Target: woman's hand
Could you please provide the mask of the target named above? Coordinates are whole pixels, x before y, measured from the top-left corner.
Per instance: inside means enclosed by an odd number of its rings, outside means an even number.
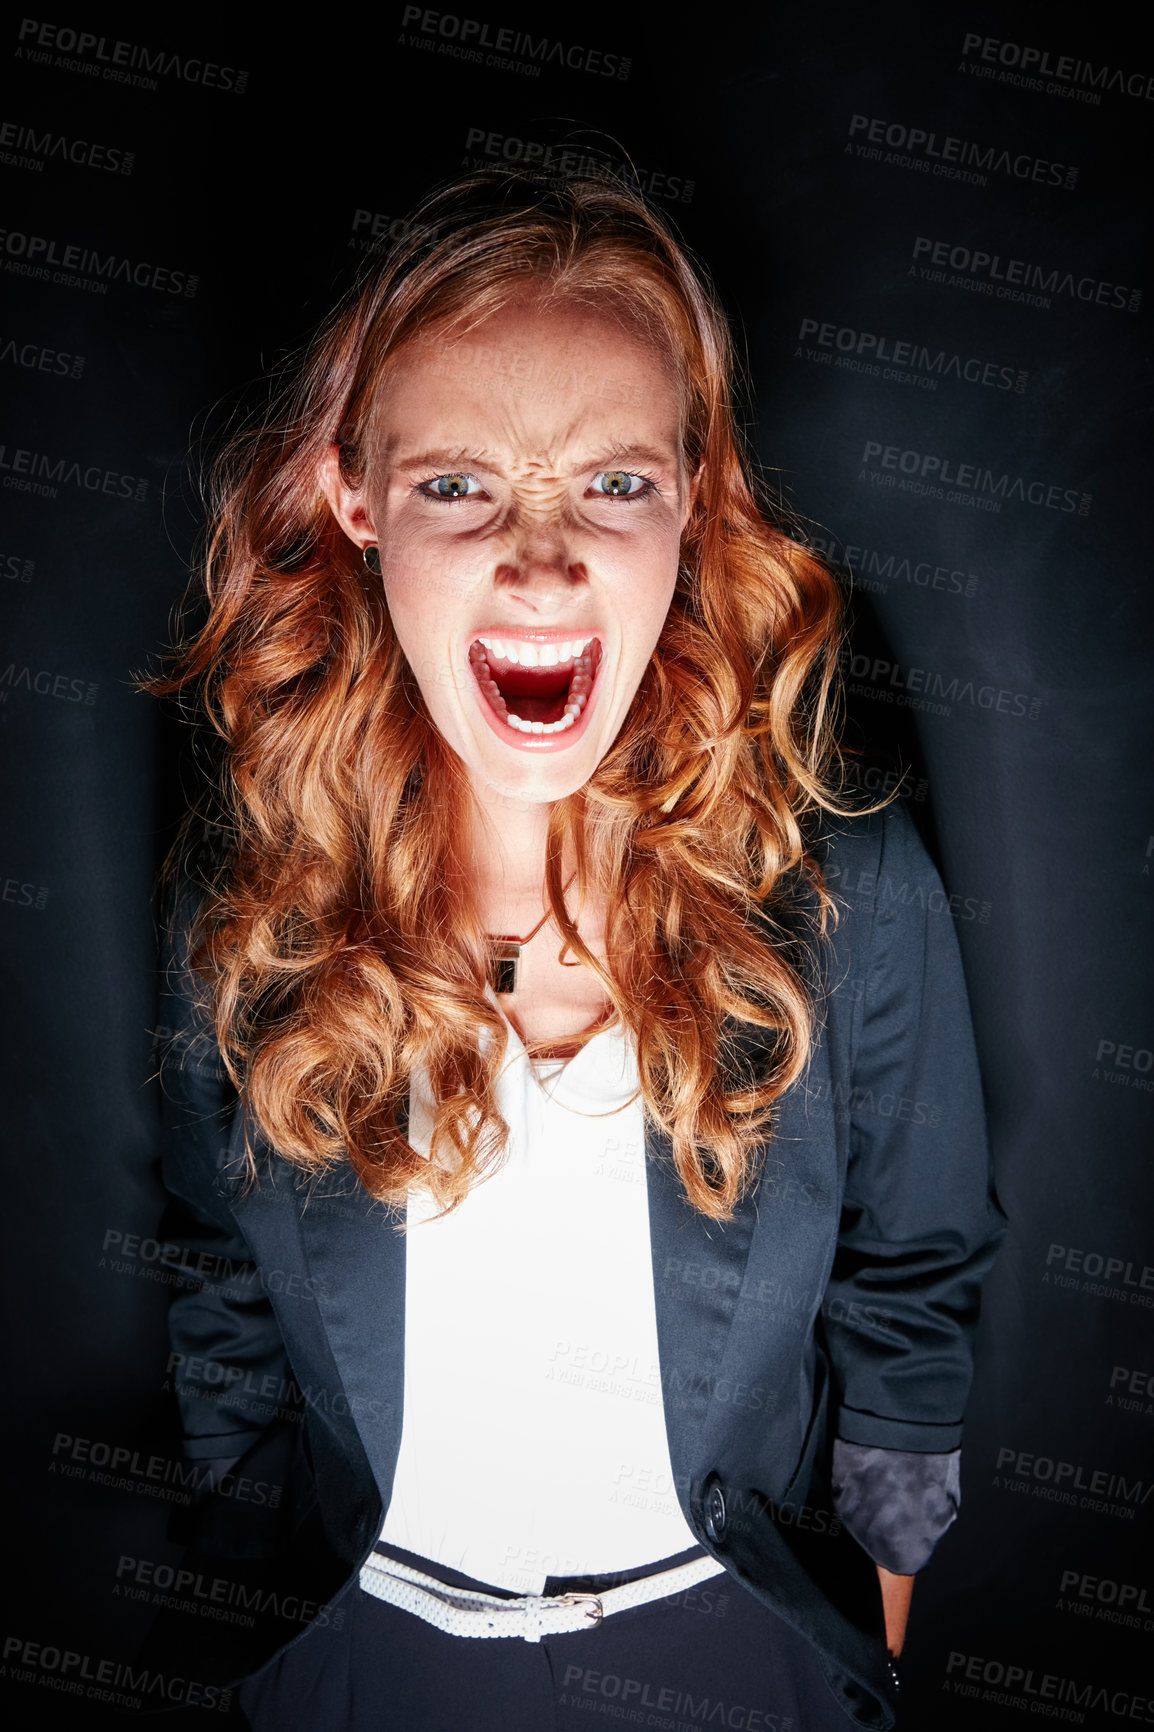
[[[900,1654],[903,1646],[915,1576],[894,1574],[876,1564],[882,1596],[888,1652],[895,1658]]]

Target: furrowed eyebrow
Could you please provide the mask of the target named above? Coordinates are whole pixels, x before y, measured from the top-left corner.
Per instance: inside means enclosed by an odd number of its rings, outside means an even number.
[[[590,470],[613,469],[627,470],[630,463],[652,468],[676,464],[678,456],[673,450],[629,445],[603,448],[587,454],[569,466],[569,473],[576,475]],[[390,456],[390,463],[398,469],[448,472],[467,469],[470,465],[483,468],[497,467],[493,455],[462,447],[431,450],[410,454],[402,452]]]
[[[639,464],[652,468],[677,463],[677,453],[671,450],[630,445],[612,449],[590,457],[578,466],[578,472],[588,468],[613,468],[628,471],[629,464]]]
[[[487,468],[490,460],[479,452],[460,447],[455,449],[443,449],[410,454],[402,453],[390,456],[390,461],[395,467],[407,470],[421,470],[451,472],[462,469],[471,464]]]

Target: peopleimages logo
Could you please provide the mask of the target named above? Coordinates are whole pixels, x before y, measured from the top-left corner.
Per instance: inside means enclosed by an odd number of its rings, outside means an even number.
[[[358,207],[353,213],[350,236],[348,246],[362,252],[379,252],[385,249],[390,242],[403,239],[411,225],[405,217]]]
[[[1139,1308],[1154,1309],[1154,1263],[1139,1263],[1126,1256],[1051,1242],[1047,1252],[1041,1283],[1096,1298],[1102,1298]]]
[[[972,597],[978,592],[979,575],[930,559],[852,544],[842,544],[833,538],[813,534],[808,537],[809,545],[825,556],[835,566],[835,575],[849,573],[854,587],[873,593],[887,593],[891,583],[903,582],[908,585],[928,590]]]
[[[1125,1690],[1043,1671],[1024,1663],[1015,1663],[954,1651],[949,1654],[944,1685],[955,1695],[972,1698],[1050,1718],[1084,1723],[1083,1709],[1105,1712],[1131,1723],[1154,1725],[1154,1700]]]
[[[810,317],[801,318],[797,343],[833,353],[833,365],[845,365],[845,357],[852,357],[851,370],[900,381],[923,377],[934,389],[938,379],[948,379],[1024,395],[1028,382],[1028,372],[1012,366],[908,339],[898,339]],[[799,357],[828,360],[829,356],[809,355],[799,346]]]
[[[32,371],[78,380],[82,377],[85,366],[85,357],[56,350],[38,342],[0,336],[0,365],[8,364],[23,370]]]
[[[1149,1416],[1154,1415],[1154,1373],[1147,1369],[1116,1365],[1111,1370],[1105,1405],[1118,1408],[1123,1411],[1142,1414]]]
[[[492,27],[486,22],[413,4],[404,6],[400,28],[413,30],[415,44],[478,64],[509,70],[526,71],[538,77],[542,66],[548,65],[624,81],[628,79],[632,61],[620,55],[548,38],[531,36],[528,32],[508,27]],[[427,44],[419,40],[422,36],[430,38]]]
[[[306,1406],[346,1418],[362,1412],[383,1421],[387,1415],[380,1400],[355,1393],[349,1396],[339,1389],[329,1389],[322,1385],[299,1384],[294,1379],[279,1377],[272,1373],[258,1373],[235,1364],[173,1352],[168,1357],[166,1370],[177,1393],[192,1392],[201,1400],[218,1401],[241,1406],[245,1413],[262,1412],[271,1417],[283,1414],[299,1417],[299,1409]]]
[[[84,491],[144,502],[148,496],[148,480],[93,464],[87,464],[72,458],[47,454],[22,447],[12,447],[0,442],[0,483],[4,488],[51,498],[57,498],[60,486],[72,486]]]
[[[0,551],[0,579],[28,584],[32,581],[35,575],[36,563],[34,559],[9,552]]]
[[[1112,1499],[1121,1504],[1139,1507],[1148,1503],[1154,1491],[1154,1483],[1139,1478],[1129,1479],[1120,1473],[1023,1451],[1010,1445],[998,1448],[994,1483],[997,1487],[999,1477],[1013,1477],[1042,1485],[1090,1494],[1091,1498]]]
[[[254,1613],[306,1624],[316,1621],[319,1627],[342,1628],[345,1611],[339,1607],[333,1610],[294,1594],[163,1562],[122,1554],[117,1564],[113,1592],[118,1597],[150,1601],[179,1610],[235,1622],[249,1628],[256,1626]],[[240,1614],[231,1621],[225,1617],[230,1610]]]
[[[228,1712],[232,1692],[214,1684],[204,1684],[180,1675],[169,1675],[127,1662],[105,1658],[10,1634],[5,1637],[0,1661],[7,1675],[22,1683],[48,1685],[56,1691],[140,1710],[146,1700],[153,1711],[164,1702]]]
[[[1154,1092],[1154,1050],[1103,1037],[1098,1043],[1090,1079],[1147,1093]]]
[[[963,180],[971,184],[986,185],[990,174],[1003,174],[1016,179],[1073,190],[1078,180],[1079,168],[1021,151],[1015,151],[877,117],[855,114],[850,119],[847,150],[865,160],[914,169],[938,177]]]
[[[12,122],[0,122],[0,161],[7,166],[31,169],[41,173],[46,161],[66,162],[100,171],[127,175],[132,173],[136,154],[122,148]]]
[[[914,240],[908,274],[930,282],[969,289],[996,298],[1049,309],[1053,297],[1065,296],[1079,302],[1135,313],[1141,306],[1143,291],[1087,275],[1078,275],[1060,266],[1046,266],[949,241],[917,236]]]
[[[38,64],[54,65],[60,69],[76,71],[108,81],[151,90],[158,89],[158,78],[173,78],[184,83],[241,94],[246,90],[249,72],[193,56],[184,55],[54,23],[25,18],[19,22],[17,56]]]
[[[1148,1633],[1154,1630],[1154,1610],[1146,1584],[1127,1583],[1114,1578],[1100,1577],[1077,1568],[1067,1568],[1062,1571],[1056,1610],[1072,1615]]]
[[[906,665],[883,658],[871,658],[864,654],[852,654],[847,650],[841,653],[840,664],[847,679],[847,689],[852,694],[930,714],[942,716],[952,715],[955,703],[1003,715],[1038,720],[1043,700],[1031,694],[980,682],[944,670]]]
[[[10,692],[23,689],[31,694],[50,697],[63,702],[80,703],[91,706],[96,703],[100,684],[49,669],[34,669],[32,665],[11,661],[0,669],[0,704],[6,704]]]
[[[109,283],[116,282],[152,290],[158,293],[195,298],[199,280],[197,275],[113,252],[102,253],[91,247],[67,243],[18,230],[0,229],[0,251],[4,253],[3,267],[6,271],[59,285],[83,289],[95,294],[107,294]]]
[[[1018,43],[967,31],[962,42],[963,71],[1027,88],[1073,97],[1097,104],[1102,90],[1146,101],[1154,101],[1154,73],[1099,64],[1070,55],[1052,54],[1050,49]]]
[[[472,167],[483,167],[492,162],[519,163],[560,176],[577,176],[625,181],[634,184],[646,197],[663,199],[669,202],[691,202],[696,182],[660,170],[640,168],[629,162],[598,151],[586,151],[570,146],[554,146],[541,141],[473,126],[468,129],[464,146]]]
[[[1090,514],[1092,495],[1058,483],[993,469],[978,462],[959,462],[953,457],[909,449],[868,439],[863,446],[859,478],[870,483],[998,513],[1004,500],[1086,518]]]

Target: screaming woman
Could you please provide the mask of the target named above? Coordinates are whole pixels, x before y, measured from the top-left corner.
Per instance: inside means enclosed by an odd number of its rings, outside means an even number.
[[[172,875],[165,982],[168,1228],[195,1273],[170,1313],[186,1451],[209,1485],[186,1539],[220,1579],[266,1586],[261,1614],[196,1636],[257,1732],[578,1732],[602,1712],[634,1725],[837,1732],[894,1725],[899,1653],[913,1579],[954,1517],[979,1286],[997,1243],[979,1079],[957,945],[934,869],[901,808],[850,812],[835,739],[838,585],[759,496],[736,435],[729,331],[703,275],[657,216],[625,185],[480,174],[435,194],[334,314],[263,420],[222,459],[202,581],[203,613],[152,690],[193,694],[220,747],[212,829],[185,832]]]

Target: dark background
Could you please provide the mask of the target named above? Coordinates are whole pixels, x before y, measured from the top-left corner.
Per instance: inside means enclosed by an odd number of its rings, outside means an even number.
[[[182,800],[178,730],[131,682],[165,643],[199,521],[189,448],[221,431],[261,375],[303,341],[365,253],[430,185],[476,163],[629,155],[644,188],[714,272],[749,360],[751,439],[777,486],[854,590],[853,728],[896,777],[940,864],[970,981],[1009,1240],[990,1284],[964,1455],[964,1511],[917,1585],[907,1654],[909,1728],[1022,1727],[1049,1672],[1067,1724],[1153,1724],[1154,1238],[1148,1205],[1154,1026],[1145,986],[1154,824],[1139,703],[1145,652],[1149,266],[1137,192],[1148,156],[1154,55],[1094,10],[929,6],[705,8],[677,28],[656,8],[532,8],[486,0],[461,58],[465,14],[403,8],[259,24],[236,10],[95,10],[0,22],[3,313],[0,317],[0,722],[3,744],[0,940],[6,960],[7,1278],[11,1328],[8,1517],[27,1543],[4,1571],[17,1590],[4,1635],[115,1659],[131,1655],[152,1608],[122,1596],[118,1560],[171,1558],[167,1501],[132,1472],[132,1452],[178,1455],[163,1321],[172,1273],[160,1261],[153,881]],[[69,1710],[79,1725],[105,1723],[95,1703],[15,1682],[10,1664],[0,1677],[23,1717]],[[479,26],[548,41],[544,64],[504,37],[507,65],[493,65]]]

